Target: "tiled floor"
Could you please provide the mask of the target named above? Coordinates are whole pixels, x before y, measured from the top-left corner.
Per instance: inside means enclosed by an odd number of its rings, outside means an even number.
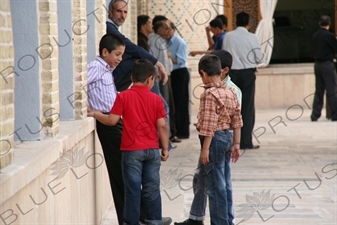
[[[256,118],[254,144],[260,143],[261,149],[243,152],[239,162],[232,165],[232,173],[234,197],[234,204],[236,215],[236,224],[248,225],[253,224],[278,225],[337,225],[337,122],[327,121],[324,116],[317,122],[309,122],[310,109],[295,107],[288,110],[269,110],[257,111]],[[173,221],[181,221],[188,218],[190,205],[193,197],[191,186],[193,173],[196,167],[200,149],[196,131],[191,125],[191,138],[178,144],[178,148],[171,151],[169,161],[163,163],[161,167],[163,215],[172,217]],[[115,212],[113,206],[102,225],[117,225]],[[210,224],[208,209],[205,224]],[[195,122],[195,117],[192,117],[192,122]]]

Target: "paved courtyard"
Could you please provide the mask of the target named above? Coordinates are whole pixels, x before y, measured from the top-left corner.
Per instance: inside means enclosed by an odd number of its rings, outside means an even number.
[[[260,149],[242,152],[242,156],[238,163],[232,165],[232,173],[234,197],[234,208],[236,216],[236,224],[248,225],[253,224],[278,225],[337,225],[337,122],[328,121],[324,116],[317,122],[309,122],[310,109],[296,105],[288,109],[274,110],[260,110],[256,112],[255,136],[254,143],[261,145]],[[172,217],[173,221],[182,221],[188,217],[193,196],[192,189],[192,177],[196,168],[200,148],[196,130],[191,124],[191,137],[179,144],[177,148],[171,151],[169,160],[162,164],[161,173],[162,189],[163,215]],[[113,205],[102,225],[118,225]],[[210,225],[209,213],[207,207],[207,217],[205,224]],[[196,122],[196,118],[192,116],[192,123]]]

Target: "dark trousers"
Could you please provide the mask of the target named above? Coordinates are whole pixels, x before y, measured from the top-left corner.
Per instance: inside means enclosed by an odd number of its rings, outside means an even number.
[[[118,220],[119,225],[123,224],[124,197],[125,194],[124,183],[122,175],[121,159],[122,155],[120,149],[121,140],[122,132],[122,119],[114,126],[108,126],[103,124],[96,120],[96,128],[99,139],[102,147],[105,160],[109,177],[115,208],[117,214]],[[141,210],[141,220],[145,220],[145,214],[143,210]]]
[[[190,76],[189,72],[187,68],[179,68],[181,69],[176,69],[171,72],[171,80],[173,99],[174,100],[175,114],[176,136],[182,138],[189,138],[190,133],[189,130],[190,119],[189,114],[189,86]]]
[[[252,132],[254,127],[255,121],[255,82],[256,78],[255,73],[255,69],[244,69],[240,70],[231,70],[230,75],[232,81],[241,89],[242,93],[242,102],[241,111],[243,123],[243,127],[241,129],[241,133],[240,148],[242,149],[249,148],[253,147],[252,138]]]
[[[170,75],[167,83],[169,96],[168,101],[169,107],[170,127],[171,137],[172,137],[176,136],[176,132],[175,117],[175,112],[174,101],[172,92],[171,77]]]
[[[321,113],[323,106],[324,93],[326,89],[327,100],[328,100],[327,104],[329,104],[331,111],[331,120],[337,120],[337,88],[335,68],[333,61],[326,61],[324,62],[316,62],[314,67],[316,84],[315,82],[315,94],[313,103],[313,107],[311,117],[311,119],[318,119],[321,115]]]

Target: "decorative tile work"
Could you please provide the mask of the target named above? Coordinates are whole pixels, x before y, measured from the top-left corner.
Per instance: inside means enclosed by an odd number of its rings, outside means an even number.
[[[177,27],[177,31],[178,35],[182,37],[188,44],[188,50],[198,50],[207,49],[207,41],[205,33],[205,28],[214,17],[218,14],[219,10],[219,5],[211,2],[212,1],[192,0],[185,0],[181,1],[169,0],[149,0],[148,7],[149,11],[148,13],[150,17],[154,17],[156,15],[163,15],[173,21]]]
[[[233,28],[237,27],[236,26],[236,14],[237,14],[243,11],[249,14],[250,16],[250,31],[254,33],[256,29],[258,22],[258,0],[233,0],[232,2],[233,6],[232,10],[233,20]]]
[[[229,11],[224,8],[228,9],[230,5],[227,0],[221,1],[210,0],[206,1],[200,0],[147,0],[148,16],[153,17],[156,15],[164,15],[175,23],[178,29],[177,32],[187,43],[189,51],[194,50],[207,50],[208,46],[205,30],[205,28],[214,17],[218,14]],[[243,11],[243,10],[250,14],[251,18],[251,31],[254,32],[256,28],[258,19],[258,0],[233,0],[233,9],[232,13],[233,17],[239,12]],[[194,71],[196,68],[196,62],[199,57],[194,57],[196,58],[189,57],[189,65]],[[235,18],[233,18],[233,22],[235,25]]]

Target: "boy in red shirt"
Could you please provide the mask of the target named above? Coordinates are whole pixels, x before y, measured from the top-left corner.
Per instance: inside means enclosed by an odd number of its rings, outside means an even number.
[[[166,161],[169,156],[168,150],[169,136],[165,109],[162,99],[157,95],[149,91],[153,85],[156,72],[152,63],[149,60],[143,59],[135,61],[132,70],[131,77],[133,85],[130,89],[122,92],[118,95],[109,115],[106,115],[99,111],[90,111],[87,116],[92,116],[101,122],[107,125],[115,125],[122,116],[123,118],[123,129],[121,145],[122,157],[122,170],[125,187],[124,223],[128,225],[139,225],[140,209],[141,202],[144,204],[147,215],[147,222],[152,225],[162,225],[162,217],[159,173],[161,161]],[[160,155],[158,143],[158,131],[159,133],[159,138],[163,146]]]

